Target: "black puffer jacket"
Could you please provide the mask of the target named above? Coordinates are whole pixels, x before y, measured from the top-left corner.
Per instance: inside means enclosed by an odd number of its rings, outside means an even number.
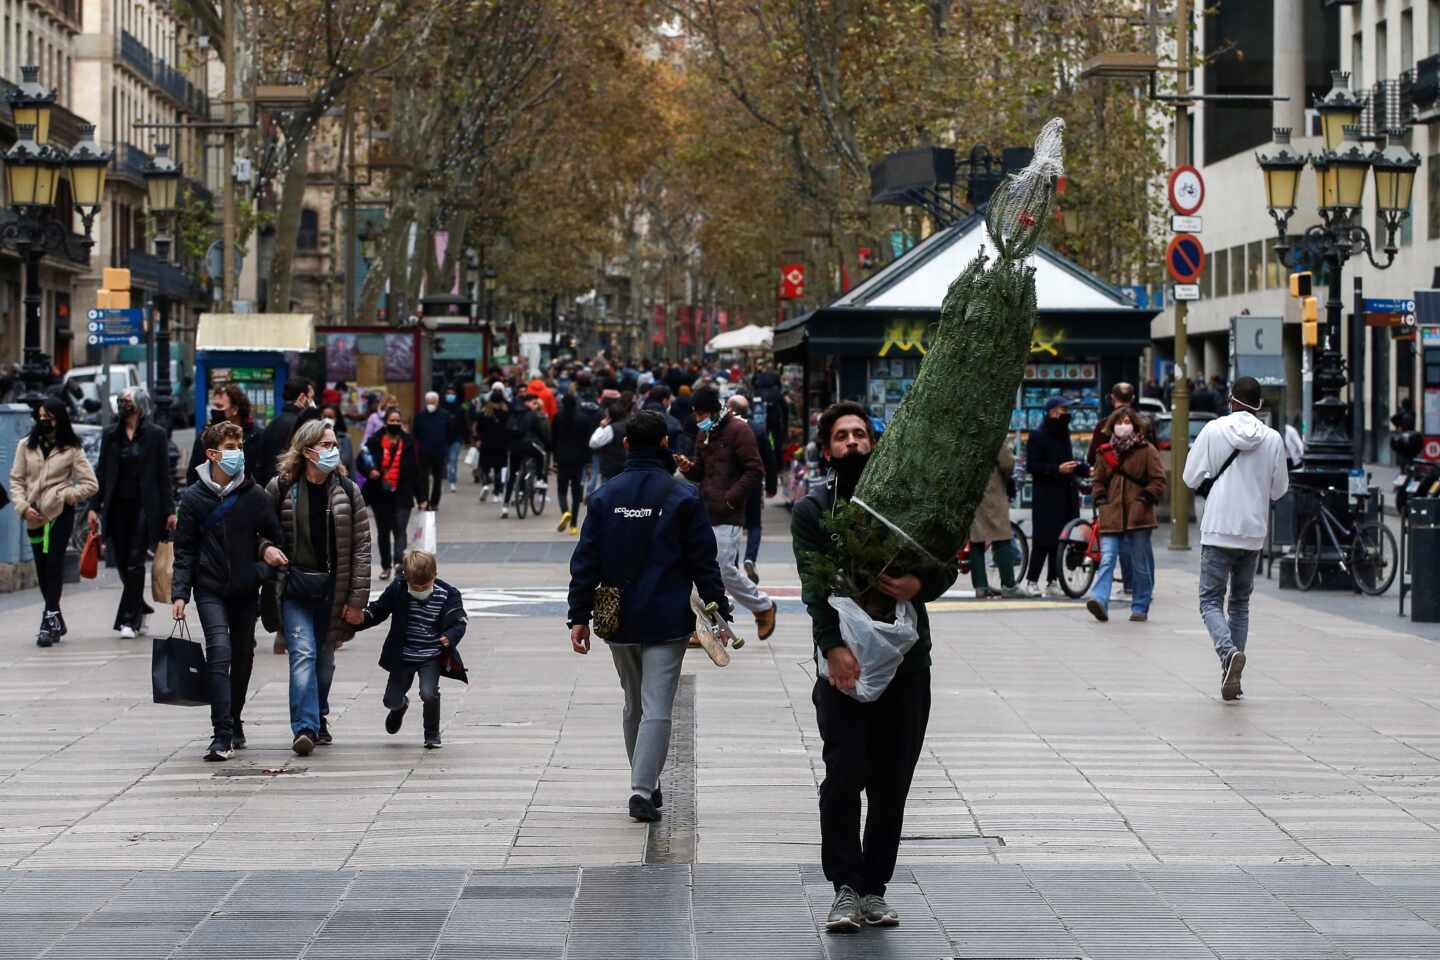
[[[171,599],[190,601],[193,589],[200,588],[232,599],[255,593],[260,585],[265,569],[259,550],[260,542],[281,542],[281,529],[275,506],[266,492],[247,476],[231,494],[235,499],[221,521],[215,513],[222,500],[210,485],[198,479],[186,488],[180,499],[177,525],[174,535],[174,557]],[[213,515],[218,522],[208,524]]]

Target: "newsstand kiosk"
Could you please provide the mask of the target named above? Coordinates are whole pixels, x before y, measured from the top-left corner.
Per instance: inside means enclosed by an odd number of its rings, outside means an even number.
[[[283,405],[282,392],[289,372],[289,354],[312,352],[315,348],[313,316],[309,314],[202,314],[199,318],[196,335],[195,420],[197,431],[204,428],[208,411],[208,399],[213,388],[228,383],[238,384],[249,397],[256,426],[263,428]]]

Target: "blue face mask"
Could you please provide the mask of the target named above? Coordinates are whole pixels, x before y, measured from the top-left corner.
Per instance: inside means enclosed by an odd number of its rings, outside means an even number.
[[[700,421],[697,425],[700,432],[708,432],[714,427],[715,423],[713,419],[707,416],[704,420]]]
[[[243,449],[227,449],[221,451],[219,462],[220,469],[227,476],[233,478],[237,476],[244,470],[245,462],[245,457]]]
[[[445,401],[448,403],[454,403],[457,399],[455,394],[451,393],[447,393],[445,396]]]
[[[329,448],[320,450],[316,465],[320,470],[327,474],[331,472],[339,465],[340,459],[340,454],[338,448]]]

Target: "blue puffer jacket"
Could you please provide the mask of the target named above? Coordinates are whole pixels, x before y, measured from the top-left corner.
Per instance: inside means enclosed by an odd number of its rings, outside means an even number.
[[[663,450],[630,452],[624,471],[604,483],[590,499],[580,538],[572,557],[569,593],[569,623],[588,624],[593,609],[595,588],[602,585],[622,586],[621,631],[611,642],[649,644],[687,638],[696,626],[690,600],[692,584],[704,602],[715,602],[728,618],[730,611],[718,566],[716,542],[698,488],[670,476]]]

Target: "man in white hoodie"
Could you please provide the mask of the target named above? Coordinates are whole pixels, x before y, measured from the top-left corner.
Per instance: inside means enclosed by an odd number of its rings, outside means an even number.
[[[1249,604],[1258,558],[1266,536],[1270,503],[1284,495],[1289,486],[1285,443],[1280,434],[1255,417],[1262,405],[1261,386],[1253,377],[1242,377],[1234,384],[1230,399],[1230,414],[1206,424],[1189,452],[1182,477],[1187,486],[1207,497],[1201,528],[1200,611],[1222,665],[1222,699],[1233,700],[1240,696],[1249,618]],[[1230,596],[1227,616],[1225,604],[1227,588]],[[1208,496],[1202,488],[1211,480]]]

